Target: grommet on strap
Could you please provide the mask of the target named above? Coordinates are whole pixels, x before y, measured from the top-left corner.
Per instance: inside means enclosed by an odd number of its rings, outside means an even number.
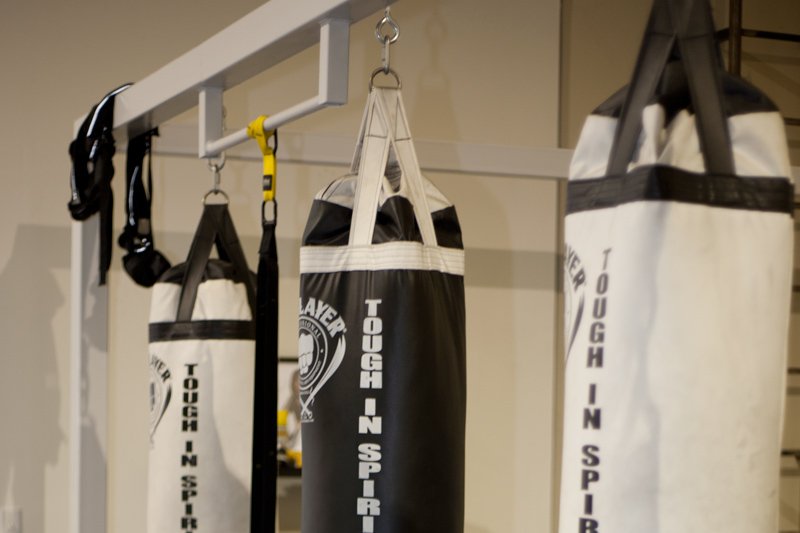
[[[277,130],[264,131],[263,124],[267,116],[261,116],[250,123],[247,129],[248,136],[257,140],[263,156],[263,180],[262,184],[263,188],[264,202],[275,201],[276,179],[276,153],[278,146],[278,139]],[[271,137],[274,137],[274,147],[269,146],[268,142]]]

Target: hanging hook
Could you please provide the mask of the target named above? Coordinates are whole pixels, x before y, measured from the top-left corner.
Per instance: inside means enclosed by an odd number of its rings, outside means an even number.
[[[390,45],[396,42],[400,35],[399,25],[391,18],[388,5],[385,9],[384,17],[377,23],[375,30],[375,34],[378,41],[383,45],[382,56],[382,66],[374,71],[370,79],[370,90],[375,87],[374,82],[375,77],[380,71],[387,75],[392,75],[397,81],[397,89],[402,88],[402,82],[399,76],[390,66]],[[384,32],[384,26],[388,26],[393,33]]]
[[[393,44],[398,40],[400,33],[399,27],[395,21],[390,17],[390,8],[386,6],[384,17],[377,23],[375,32],[377,40],[383,44]],[[384,35],[381,30],[386,24],[393,30],[393,35]]]

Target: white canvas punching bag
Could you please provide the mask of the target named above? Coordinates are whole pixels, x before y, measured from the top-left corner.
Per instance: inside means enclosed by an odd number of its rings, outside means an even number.
[[[764,533],[778,530],[777,509],[780,443],[791,288],[793,232],[793,195],[783,122],[772,101],[746,82],[722,72],[707,0],[656,0],[631,85],[600,106],[586,121],[570,170],[565,233],[566,380],[560,514],[561,533]]]

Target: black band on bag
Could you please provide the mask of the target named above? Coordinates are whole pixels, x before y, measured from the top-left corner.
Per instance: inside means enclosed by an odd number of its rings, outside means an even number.
[[[195,234],[186,264],[186,273],[182,285],[176,321],[181,322],[191,320],[198,289],[203,277],[213,244],[216,244],[220,258],[230,262],[235,268],[233,280],[245,284],[247,292],[250,310],[255,310],[255,295],[256,289],[247,267],[247,263],[226,204],[206,204]]]
[[[569,181],[566,214],[613,207],[639,201],[671,201],[706,205],[713,207],[793,214],[793,186],[786,178],[763,177],[758,178],[729,175],[715,175],[697,174],[666,166],[648,166],[636,168],[628,174],[591,179]]]
[[[251,506],[251,533],[275,533],[275,512],[277,500],[277,459],[276,455],[278,395],[278,262],[275,235],[276,220],[262,222],[263,231],[259,254],[256,324],[256,341],[253,460]]]
[[[221,340],[253,340],[255,336],[255,327],[253,321],[231,320],[196,320],[198,321],[149,323],[149,342],[220,339]]]

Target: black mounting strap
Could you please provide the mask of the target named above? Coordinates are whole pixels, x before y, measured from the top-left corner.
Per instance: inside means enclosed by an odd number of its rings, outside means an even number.
[[[251,514],[251,533],[274,533],[277,496],[277,445],[278,377],[278,261],[275,237],[276,219],[273,212],[272,220],[262,219],[263,234],[259,252],[256,325],[256,345],[254,417],[253,468]]]
[[[132,84],[125,84],[109,93],[97,104],[91,110],[82,124],[76,137],[70,144],[69,151],[72,161],[70,181],[71,189],[71,196],[68,206],[73,220],[84,221],[96,213],[100,213],[100,234],[99,285],[105,285],[107,272],[110,266],[112,247],[112,223],[113,201],[111,182],[114,172],[112,158],[115,152],[113,133],[114,97]]]
[[[127,250],[127,254],[123,257],[123,264],[126,271],[136,283],[145,287],[151,287],[170,266],[169,262],[154,246],[151,219],[152,189],[152,170],[151,165],[152,137],[159,134],[155,128],[129,141],[127,150],[126,171],[126,225],[118,240],[119,245]],[[147,155],[146,179],[144,160]],[[145,178],[147,183],[145,188]]]
[[[216,244],[220,259],[230,262],[235,269],[233,280],[246,285],[250,309],[255,311],[255,298],[256,288],[249,271],[247,263],[226,204],[206,204],[196,231],[186,263],[186,271],[182,285],[176,322],[191,321],[199,285],[202,281],[212,248]]]
[[[642,112],[654,96],[668,62],[679,62],[685,70],[695,114],[698,133],[707,173],[718,175],[734,175],[734,168],[730,139],[723,104],[720,57],[714,35],[714,26],[708,0],[655,0],[632,79],[619,121],[611,151],[607,175],[621,175],[626,173],[628,165],[632,159],[641,130]]]

